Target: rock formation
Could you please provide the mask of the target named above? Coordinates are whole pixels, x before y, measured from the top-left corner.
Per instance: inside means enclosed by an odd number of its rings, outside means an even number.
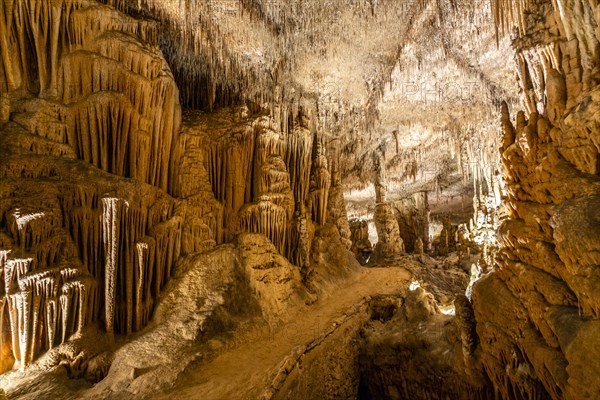
[[[375,185],[376,203],[373,219],[375,226],[377,230],[378,240],[373,252],[373,261],[392,256],[404,252],[404,244],[400,234],[398,222],[391,202],[386,201],[386,195],[387,191],[385,169],[385,155],[380,152],[374,154],[375,162]]]
[[[369,239],[368,223],[364,220],[352,220],[350,225],[352,245],[351,250],[359,262],[363,265],[367,263],[373,251],[372,245]]]
[[[517,112],[516,123],[512,125],[506,105],[502,109],[503,145],[501,150],[509,216],[499,229],[500,251],[495,271],[474,286],[473,303],[481,345],[484,368],[503,396],[549,396],[553,398],[594,398],[600,391],[595,380],[589,375],[594,368],[589,349],[594,348],[594,333],[598,315],[594,290],[593,253],[599,242],[596,234],[594,207],[598,184],[597,180],[598,126],[594,116],[598,66],[598,32],[582,27],[597,25],[596,4],[581,2],[539,3],[529,14],[520,13],[525,30],[514,42],[519,63],[519,76],[526,112]]]
[[[277,398],[513,398],[591,399],[600,397],[596,348],[600,337],[600,227],[600,5],[597,0],[422,0],[409,2],[360,0],[181,0],[0,0],[0,278],[0,387],[12,397],[144,397],[196,386],[194,369],[206,367],[209,386],[224,359],[244,355],[246,345],[274,342],[280,361],[262,357],[238,370],[256,369],[250,378],[233,379],[231,391],[211,386],[201,395]],[[284,332],[296,320],[311,321],[308,316],[334,324],[314,333],[300,332],[298,340],[269,339],[262,329]],[[346,286],[361,294],[359,301],[343,291]]]
[[[394,202],[394,206],[396,210],[400,234],[407,252],[413,252],[417,253],[416,249],[417,243],[420,239],[421,252],[425,248],[429,248],[429,214],[430,212],[428,203],[427,192],[419,192],[410,197]]]
[[[10,369],[15,358],[23,368],[42,352],[68,340],[88,323],[101,320],[108,335],[132,333],[145,327],[151,319],[157,297],[173,273],[174,266],[180,255],[205,252],[245,231],[264,234],[279,252],[298,266],[308,267],[314,230],[328,221],[328,201],[332,180],[324,138],[299,125],[284,133],[269,116],[244,116],[248,109],[226,110],[212,117],[191,111],[182,116],[178,88],[159,48],[159,23],[132,17],[112,7],[91,1],[42,2],[30,0],[2,4],[2,103],[3,111],[2,150],[2,221],[0,266],[5,280],[2,303],[4,333],[2,359],[3,370]],[[351,234],[338,203],[333,214],[347,242]],[[340,179],[337,171],[335,199],[340,202]]]

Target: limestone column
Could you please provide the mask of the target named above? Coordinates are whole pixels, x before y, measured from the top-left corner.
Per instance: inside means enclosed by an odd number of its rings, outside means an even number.
[[[378,242],[375,247],[373,257],[374,261],[404,252],[404,246],[400,234],[399,225],[393,210],[392,204],[386,201],[386,192],[387,190],[385,176],[385,155],[384,150],[380,148],[373,155],[373,159],[375,167],[375,181],[376,205],[374,215],[374,222],[377,230],[378,238]]]
[[[342,242],[348,250],[352,247],[351,235],[351,231],[346,210],[346,206],[343,195],[343,188],[341,179],[340,160],[340,139],[334,139],[329,143],[328,148],[331,176],[331,186],[329,192],[327,208],[327,217],[328,221],[336,225]]]

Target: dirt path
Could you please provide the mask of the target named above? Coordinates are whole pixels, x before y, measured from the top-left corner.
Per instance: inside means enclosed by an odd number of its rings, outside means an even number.
[[[390,294],[405,290],[412,275],[407,270],[398,267],[361,269],[345,286],[336,289],[327,297],[309,306],[302,307],[295,316],[290,317],[287,323],[283,323],[269,330],[263,330],[254,335],[252,341],[224,352],[206,363],[193,367],[177,382],[176,387],[157,397],[163,399],[196,399],[209,400],[258,399],[267,385],[274,377],[280,363],[298,347],[317,337],[326,331],[350,309],[362,301],[364,297],[376,294]]]

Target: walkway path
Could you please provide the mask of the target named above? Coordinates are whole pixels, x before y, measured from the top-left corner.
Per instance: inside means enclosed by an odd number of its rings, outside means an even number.
[[[163,394],[159,398],[195,399],[210,400],[259,399],[266,388],[273,380],[280,364],[300,347],[304,345],[330,329],[334,323],[339,322],[349,310],[362,301],[366,296],[397,293],[406,289],[412,276],[407,270],[397,267],[388,268],[365,268],[352,277],[344,286],[336,289],[325,298],[309,306],[302,307],[295,316],[291,316],[287,322],[268,329],[256,330],[252,341],[227,350],[208,362],[192,367],[178,381],[174,388]]]

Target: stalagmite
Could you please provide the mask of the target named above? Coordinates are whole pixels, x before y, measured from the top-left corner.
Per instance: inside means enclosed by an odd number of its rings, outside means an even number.
[[[317,140],[317,143],[314,152],[313,164],[311,169],[310,188],[310,199],[312,214],[312,218],[318,225],[324,225],[327,219],[327,207],[329,194],[329,190],[331,185],[331,175],[328,169],[328,163],[326,158],[324,145]]]
[[[347,248],[350,249],[352,245],[352,234],[348,218],[346,207],[343,196],[343,187],[340,166],[340,140],[333,140],[329,145],[331,179],[331,183],[328,196],[327,215],[328,219],[337,227],[341,239]]]
[[[372,245],[369,239],[368,224],[366,220],[352,220],[350,223],[352,245],[351,250],[359,262],[363,265],[367,263],[373,251]]]
[[[386,184],[385,165],[385,154],[379,149],[373,156],[376,168],[375,173],[375,180],[376,204],[373,219],[377,230],[378,240],[373,252],[373,256],[371,261],[383,259],[390,256],[404,252],[404,244],[400,234],[397,218],[393,210],[392,203],[386,201],[387,188]]]

